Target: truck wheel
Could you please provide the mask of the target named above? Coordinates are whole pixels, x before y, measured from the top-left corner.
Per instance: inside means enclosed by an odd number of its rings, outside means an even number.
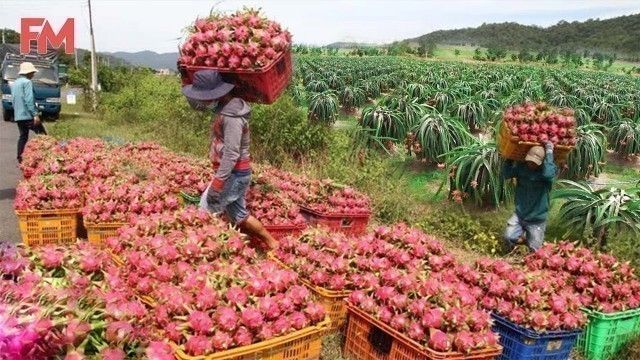
[[[56,114],[52,114],[50,117],[51,121],[55,121],[59,119],[60,115],[60,113],[54,113]]]
[[[3,116],[4,121],[10,122],[13,121],[14,114],[12,110],[8,110],[3,108],[2,114]]]

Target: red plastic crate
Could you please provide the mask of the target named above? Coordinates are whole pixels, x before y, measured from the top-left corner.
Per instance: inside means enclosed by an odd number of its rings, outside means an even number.
[[[367,226],[371,215],[370,213],[362,214],[342,214],[338,213],[330,214],[322,214],[304,207],[301,207],[301,212],[311,226],[325,226],[334,231],[338,231],[348,235],[354,236],[363,235],[366,231]]]
[[[222,69],[214,67],[179,65],[178,69],[181,75],[183,85],[192,84],[194,73],[200,70],[217,70],[226,82],[236,85],[232,94],[249,102],[268,104],[272,103],[277,99],[287,86],[291,79],[293,70],[290,51],[288,50],[281,54],[279,59],[274,60],[271,64],[261,69]]]
[[[264,225],[265,229],[277,240],[280,240],[288,236],[293,235],[298,235],[307,228],[304,223],[303,225]],[[257,238],[251,237],[250,240],[252,247],[264,247],[261,241]]]

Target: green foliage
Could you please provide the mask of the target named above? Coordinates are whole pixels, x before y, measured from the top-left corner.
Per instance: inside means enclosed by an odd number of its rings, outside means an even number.
[[[364,128],[371,131],[371,136],[378,138],[386,138],[398,141],[406,138],[407,128],[402,115],[398,110],[392,110],[382,106],[377,107],[370,107],[366,108],[362,111],[362,115],[359,124]]]
[[[365,91],[361,88],[357,86],[345,86],[339,94],[339,100],[341,105],[345,108],[350,110],[354,108],[361,107],[366,101],[366,95]]]
[[[506,57],[507,53],[505,49],[496,47],[489,47],[486,52],[486,56],[487,60],[494,61],[502,59]]]
[[[608,235],[623,231],[633,231],[636,235],[640,234],[640,188],[623,189],[613,188],[607,188],[596,190],[586,183],[579,183],[567,180],[560,180],[559,183],[562,187],[553,192],[553,198],[565,200],[561,207],[558,215],[559,219],[564,225],[567,230],[565,235],[587,236],[592,238],[600,248],[605,247]]]
[[[603,127],[595,124],[579,126],[576,133],[576,140],[575,149],[570,152],[568,156],[566,169],[562,169],[562,173],[567,179],[576,180],[585,180],[592,176],[598,177],[602,171],[605,160],[606,148],[607,139],[603,132]]]
[[[468,194],[476,203],[481,205],[487,203],[497,206],[501,203],[510,201],[513,196],[514,190],[512,185],[504,181],[502,175],[502,168],[504,160],[499,153],[495,142],[484,143],[477,141],[469,146],[459,147],[444,155],[448,167],[452,169],[448,179],[450,196],[461,202],[464,194]]]
[[[438,44],[455,44],[461,39],[465,39],[474,46],[487,47],[497,44],[504,48],[517,50],[524,49],[600,49],[621,54],[626,54],[626,58],[635,59],[640,58],[640,44],[636,26],[640,20],[640,14],[635,14],[607,19],[589,19],[583,22],[571,22],[561,21],[555,25],[544,28],[532,25],[526,26],[512,22],[483,24],[479,27],[453,30],[438,31],[423,35],[410,41],[417,42],[430,42]]]
[[[500,254],[503,247],[503,242],[500,236],[502,229],[496,227],[482,222],[475,218],[457,211],[440,211],[431,213],[417,224],[427,233],[437,235],[443,239],[447,239],[457,244],[461,244],[465,249],[475,251],[484,254]]]
[[[314,158],[324,151],[329,140],[330,129],[322,124],[310,123],[306,120],[304,110],[298,108],[289,96],[281,96],[277,101],[270,105],[253,105],[250,121],[251,135],[252,157],[260,162],[267,162],[275,165],[279,165],[288,160],[299,161]]]
[[[491,103],[494,103],[494,107],[498,106],[496,99],[485,99],[475,96],[474,97],[464,98],[458,101],[452,113],[465,121],[471,130],[486,127],[491,115]]]
[[[418,153],[419,157],[431,162],[440,161],[441,156],[451,151],[456,147],[465,145],[470,142],[472,137],[466,128],[464,124],[454,118],[446,117],[437,113],[426,113],[418,122],[413,130],[416,139],[420,145],[421,149]]]
[[[640,121],[635,121],[628,119],[623,119],[612,124],[608,135],[609,147],[618,153],[624,156],[627,156],[640,153]]]
[[[333,90],[327,90],[326,92],[311,94],[308,101],[309,105],[309,110],[307,115],[309,119],[315,122],[322,122],[332,124],[337,119],[339,107],[338,103],[338,99]]]

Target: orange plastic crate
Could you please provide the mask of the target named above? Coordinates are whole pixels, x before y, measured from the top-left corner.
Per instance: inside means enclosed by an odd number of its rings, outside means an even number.
[[[520,141],[518,137],[511,134],[507,124],[503,120],[498,136],[498,147],[502,156],[507,159],[518,161],[525,161],[526,155],[531,148],[535,146],[543,146],[543,144],[538,143],[526,142]],[[554,162],[558,164],[565,162],[570,151],[575,148],[572,146],[556,145],[554,148]]]
[[[320,359],[320,354],[322,343],[321,336],[329,321],[328,319],[314,326],[308,327],[290,334],[254,344],[236,348],[216,353],[206,356],[201,356],[191,357],[184,353],[176,344],[170,343],[174,349],[175,358],[185,360],[254,360],[258,359],[267,360],[311,360]]]
[[[84,223],[87,231],[87,237],[89,241],[95,245],[99,245],[103,246],[108,238],[112,237],[117,235],[117,229],[127,225],[127,223]]]
[[[34,246],[50,244],[66,244],[75,243],[77,239],[77,234],[78,220],[80,216],[78,208],[69,210],[46,210],[24,211],[16,211],[19,223],[23,243],[29,246]]]
[[[430,359],[437,360],[441,359],[454,360],[470,359],[485,360],[493,359],[502,353],[501,347],[473,351],[469,355],[458,352],[438,352],[420,345],[394,329],[356,308],[347,305],[349,319],[344,355],[353,360],[415,360]]]
[[[308,280],[303,278],[299,278],[299,281],[305,285],[314,295],[317,302],[321,304],[325,309],[330,318],[331,321],[326,330],[325,333],[331,333],[344,330],[347,320],[347,311],[345,299],[351,292],[351,290],[338,291],[330,290],[314,285]],[[270,253],[266,256],[277,263],[282,267],[286,269],[291,269],[283,263],[272,254],[274,253]]]

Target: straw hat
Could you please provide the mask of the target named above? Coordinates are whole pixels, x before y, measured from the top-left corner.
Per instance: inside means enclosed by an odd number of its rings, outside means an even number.
[[[39,72],[31,62],[25,62],[20,64],[19,73],[20,75],[24,75],[32,73]]]

